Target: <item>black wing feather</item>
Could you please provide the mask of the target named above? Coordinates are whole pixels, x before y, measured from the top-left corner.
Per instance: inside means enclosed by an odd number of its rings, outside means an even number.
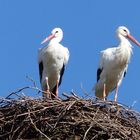
[[[59,87],[62,81],[62,79],[65,69],[65,65],[63,63],[63,66],[60,72],[60,76],[59,85]]]
[[[63,63],[63,66],[60,72],[60,76],[59,85],[59,87],[62,81],[62,79],[65,69],[65,65]],[[56,91],[56,84],[52,91],[52,92],[55,96]],[[52,98],[55,98],[53,96],[52,94]]]
[[[40,81],[41,83],[43,71],[43,64],[42,60],[39,64],[39,71]]]
[[[98,67],[97,74],[97,83],[99,81],[101,73],[103,69],[99,68]]]
[[[127,72],[125,70],[124,75],[125,78]]]

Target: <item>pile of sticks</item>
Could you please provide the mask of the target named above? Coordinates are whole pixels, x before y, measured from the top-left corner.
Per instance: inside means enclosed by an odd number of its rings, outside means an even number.
[[[12,140],[35,139],[58,140],[104,140],[113,139],[130,140],[134,139],[136,140],[140,139],[140,113],[137,112],[121,104],[115,103],[111,101],[105,101],[88,98],[87,99],[79,97],[73,92],[69,94],[63,94],[63,99],[59,98],[55,99],[43,98],[41,97],[35,98],[23,95],[23,91],[31,87],[27,87],[21,89],[16,92],[11,93],[8,97],[4,98],[0,98],[0,140]]]

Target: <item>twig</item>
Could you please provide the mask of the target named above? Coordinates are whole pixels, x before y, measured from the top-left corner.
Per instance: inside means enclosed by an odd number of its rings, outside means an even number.
[[[34,124],[30,114],[30,111],[28,109],[29,114],[29,118],[31,122],[31,123],[34,127],[36,131],[37,131],[42,135],[48,140],[51,140],[49,137],[36,127],[36,125]]]
[[[73,101],[72,103],[68,105],[67,110],[69,110],[76,102],[77,101]]]
[[[81,82],[80,86],[83,92],[86,96],[85,98],[89,96],[88,92],[83,88],[83,84]]]
[[[34,80],[29,76],[27,74],[26,78],[33,83],[34,87],[37,87],[37,85],[35,81],[36,80]]]
[[[87,134],[93,126],[92,122],[90,125],[90,126],[86,131],[84,135],[83,140],[85,140],[87,135]]]

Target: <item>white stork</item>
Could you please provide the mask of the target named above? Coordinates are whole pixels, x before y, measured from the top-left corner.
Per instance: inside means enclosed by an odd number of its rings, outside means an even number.
[[[113,100],[117,101],[118,91],[118,87],[119,87],[121,83],[123,78],[125,77],[128,66],[128,64],[130,61],[130,60],[132,53],[132,46],[129,41],[128,38],[138,46],[140,46],[140,43],[132,36],[131,36],[129,31],[126,27],[122,26],[120,26],[116,31],[117,36],[120,42],[120,43],[118,46],[118,47],[109,48],[105,50],[101,51],[101,55],[100,60],[99,67],[97,71],[97,82],[94,87],[93,90],[95,90],[95,93],[96,97],[100,98],[105,100],[109,93],[116,89],[115,94],[115,99]]]
[[[65,47],[60,44],[60,40],[61,41],[63,37],[63,33],[62,29],[58,28],[56,28],[52,30],[51,35],[50,35],[40,43],[43,44],[50,40],[48,46],[44,47],[39,49],[38,54],[39,72],[40,76],[40,80],[42,88],[42,90],[49,94],[51,94],[51,98],[57,97],[58,95],[58,88],[61,83],[63,74],[64,74],[65,66],[68,62],[69,58],[69,50]],[[43,96],[44,96],[48,95],[44,93]]]

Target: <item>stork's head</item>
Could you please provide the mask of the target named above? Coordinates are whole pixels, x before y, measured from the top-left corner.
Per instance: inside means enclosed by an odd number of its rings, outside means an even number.
[[[124,26],[119,26],[117,30],[116,31],[117,35],[119,39],[124,38],[125,38],[130,40],[138,46],[140,46],[140,43],[131,35],[129,30]]]
[[[63,36],[63,32],[61,28],[54,28],[49,36],[42,41],[41,44],[43,44],[50,40],[54,42],[58,42],[58,43],[62,40]]]
[[[119,26],[116,32],[117,32],[117,35],[121,35],[125,37],[127,37],[127,35],[131,33],[130,32],[125,26]]]

